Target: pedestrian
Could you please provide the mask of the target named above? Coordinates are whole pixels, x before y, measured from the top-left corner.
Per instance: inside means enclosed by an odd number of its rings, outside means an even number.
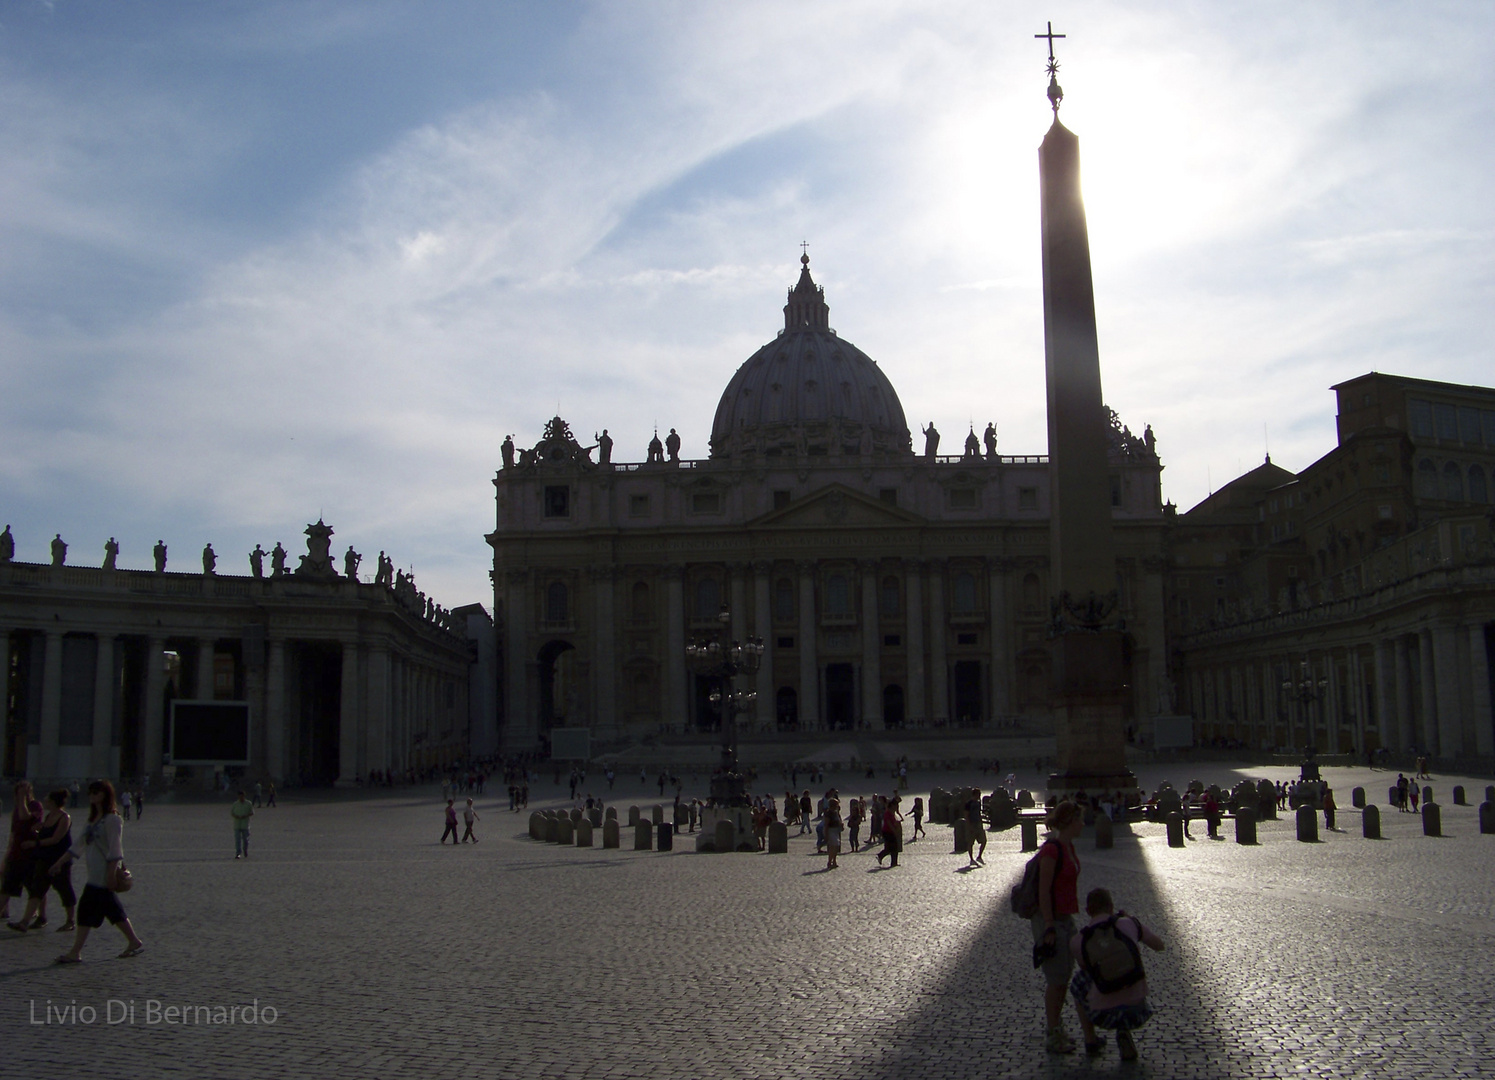
[[[46,926],[45,904],[48,891],[55,889],[66,913],[66,920],[57,932],[72,932],[75,928],[76,897],[71,882],[71,819],[66,810],[69,800],[69,791],[59,788],[47,794],[45,812],[37,831],[36,839],[24,842],[32,854],[31,879],[28,883],[29,900],[19,921],[7,923],[10,929],[18,931],[37,930]]]
[[[888,800],[883,815],[881,833],[885,844],[876,857],[877,862],[880,867],[884,856],[889,857],[889,868],[896,867],[898,863],[898,855],[901,848],[901,815],[897,808],[901,798],[895,793]]]
[[[1410,803],[1410,812],[1417,813],[1420,794],[1418,786],[1414,783],[1409,785],[1408,791]]]
[[[1335,826],[1335,817],[1336,805],[1331,788],[1326,785],[1323,792],[1322,806],[1325,818],[1326,830],[1331,831],[1338,831]]]
[[[1038,911],[1031,920],[1034,966],[1042,968],[1045,980],[1046,1050],[1053,1054],[1070,1054],[1077,1048],[1065,1031],[1062,1020],[1063,1005],[1074,962],[1069,943],[1076,931],[1075,918],[1079,911],[1078,880],[1081,867],[1073,843],[1083,828],[1083,814],[1077,804],[1066,799],[1056,804],[1045,819],[1049,832],[1039,850]],[[1077,1008],[1088,1052],[1099,1053],[1100,1045],[1088,1015]]]
[[[1399,773],[1396,787],[1397,791],[1397,801],[1399,812],[1407,812],[1408,808],[1408,794],[1409,782],[1403,773]]]
[[[860,851],[859,835],[864,813],[862,800],[853,798],[849,801],[846,817],[846,821],[849,837],[850,848],[853,853]]]
[[[247,858],[249,853],[250,827],[249,820],[254,814],[253,806],[248,800],[244,791],[240,789],[237,794],[237,798],[230,808],[233,825],[235,848],[235,860]]]
[[[447,835],[451,837],[454,846],[458,843],[457,824],[457,813],[454,806],[454,800],[449,797],[446,801],[445,816],[445,827],[440,842],[445,845]]]
[[[135,957],[143,951],[144,943],[137,935],[118,897],[118,892],[129,886],[123,861],[122,840],[123,822],[118,813],[115,791],[107,780],[95,780],[88,785],[89,815],[83,838],[87,871],[87,882],[77,907],[75,936],[71,948],[55,960],[59,964],[81,964],[81,953],[91,931],[101,926],[105,919],[120,929],[128,944],[118,958]]]
[[[915,797],[912,809],[912,814],[914,825],[913,832],[909,842],[915,842],[922,835],[927,835],[922,823],[925,811],[923,797]]]
[[[808,831],[812,821],[813,805],[809,789],[805,788],[799,801],[800,830],[797,835],[802,835]]]
[[[1147,984],[1138,943],[1160,953],[1166,947],[1162,939],[1124,911],[1116,913],[1110,892],[1100,887],[1087,894],[1086,911],[1091,921],[1071,940],[1070,949],[1079,966],[1069,988],[1079,1014],[1088,1018],[1094,1027],[1115,1031],[1121,1059],[1130,1062],[1138,1057],[1131,1032],[1144,1025],[1153,1013],[1147,1001]],[[1103,1040],[1098,1036],[1087,1042],[1087,1053],[1093,1056],[1104,1050]]]
[[[34,840],[45,812],[41,802],[35,799],[32,784],[22,779],[14,784],[9,840],[0,877],[0,918],[9,919],[10,900],[22,897],[34,860],[33,850],[25,845]]]
[[[1210,839],[1221,839],[1219,832],[1222,817],[1219,805],[1210,792],[1206,791],[1202,798],[1202,811],[1207,823],[1207,833]]]
[[[479,819],[474,807],[472,798],[468,798],[463,812],[465,825],[465,831],[461,841],[465,843],[469,841],[476,843],[477,839],[473,832],[473,823]]]
[[[137,786],[134,795],[134,800],[135,816],[137,820],[143,817],[144,797],[144,788],[143,783]]]
[[[261,781],[256,781],[254,785],[253,807],[259,808],[262,807],[263,797],[263,789]]]
[[[615,778],[615,772],[610,766],[606,771],[606,776],[609,792],[613,789]]]
[[[838,864],[837,860],[841,849],[843,826],[839,798],[831,798],[827,803],[824,820],[826,845],[828,860],[826,870],[837,868]]]
[[[119,793],[122,820],[126,821],[130,821],[131,801],[131,794],[127,787]]]
[[[276,807],[276,790],[273,780],[268,782],[267,787],[267,791],[266,808]]]
[[[980,789],[975,789],[972,798],[965,804],[965,814],[968,827],[969,845],[966,850],[969,860],[968,866],[984,865],[984,853],[988,840],[982,819],[981,796]]]

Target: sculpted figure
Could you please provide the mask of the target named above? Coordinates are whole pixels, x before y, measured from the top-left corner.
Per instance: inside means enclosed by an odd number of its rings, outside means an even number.
[[[116,563],[119,547],[115,538],[110,537],[105,546],[104,560],[102,565],[104,569],[111,570],[116,569]]]
[[[997,434],[994,422],[989,422],[985,430],[983,438],[985,446],[987,459],[995,459],[997,456]]]
[[[859,442],[859,452],[862,457],[869,457],[872,455],[874,448],[874,441],[870,425],[863,424]]]
[[[678,463],[681,440],[675,429],[671,428],[670,432],[665,441],[665,446],[669,457],[669,461],[673,463]]]
[[[14,559],[14,539],[8,523],[0,535],[0,563],[8,563]]]
[[[286,571],[286,565],[287,551],[278,540],[271,553],[272,565],[272,577],[279,577],[284,575]]]
[[[345,569],[345,576],[350,580],[357,581],[358,568],[361,561],[361,555],[356,552],[350,544],[344,557]]]
[[[390,572],[386,560],[386,555],[382,549],[377,556],[377,567],[375,583],[377,585],[386,586],[390,584],[389,574]]]
[[[60,533],[54,536],[51,546],[52,566],[59,567],[64,565],[67,551],[67,544],[61,540]]]
[[[204,574],[209,575],[214,574],[216,565],[216,555],[213,550],[211,543],[208,543],[203,550],[202,556],[203,570]]]
[[[266,553],[257,542],[256,548],[249,555],[251,567],[252,575],[255,579],[263,579],[263,564]]]
[[[1156,456],[1155,442],[1155,438],[1152,427],[1149,423],[1145,428],[1143,436],[1143,441],[1149,453]]]
[[[512,434],[506,436],[501,446],[502,460],[504,469],[513,468],[515,463],[515,446]]]
[[[921,429],[926,441],[925,454],[926,459],[933,460],[937,454],[940,439],[940,435],[932,420],[926,428]]]
[[[664,448],[659,438],[656,430],[653,437],[648,445],[646,463],[663,463],[664,459]]]
[[[978,438],[975,434],[973,425],[971,425],[964,447],[964,458],[976,458],[980,456],[981,447]]]
[[[167,562],[167,547],[163,541],[159,540],[153,548],[153,554],[155,570],[158,574],[165,571]]]
[[[603,429],[600,435],[595,436],[598,448],[599,464],[605,465],[610,464],[613,441],[608,434],[607,429]]]

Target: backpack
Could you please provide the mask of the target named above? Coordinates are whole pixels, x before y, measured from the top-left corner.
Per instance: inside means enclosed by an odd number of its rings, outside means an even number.
[[[1117,923],[1123,914],[1119,913],[1101,922],[1085,927],[1081,932],[1080,958],[1082,967],[1102,993],[1114,993],[1145,978],[1138,943],[1118,930]]]
[[[1039,895],[1039,880],[1040,860],[1044,850],[1049,844],[1058,844],[1053,840],[1046,840],[1026,865],[1021,879],[1011,889],[1011,909],[1021,919],[1031,919],[1040,912]],[[1061,866],[1064,858],[1062,846],[1058,846],[1058,859]],[[1054,880],[1057,881],[1059,866],[1056,866]]]

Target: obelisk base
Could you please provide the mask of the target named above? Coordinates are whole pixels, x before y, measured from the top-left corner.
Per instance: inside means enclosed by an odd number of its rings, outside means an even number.
[[[1078,630],[1058,635],[1049,642],[1052,665],[1052,703],[1058,767],[1047,780],[1050,793],[1061,796],[1081,792],[1090,795],[1119,791],[1130,794],[1138,790],[1136,776],[1126,767],[1125,750],[1126,705],[1130,695],[1125,679],[1123,636],[1118,630],[1088,631]]]

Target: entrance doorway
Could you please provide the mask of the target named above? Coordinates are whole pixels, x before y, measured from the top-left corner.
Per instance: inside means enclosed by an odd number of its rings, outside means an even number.
[[[572,686],[570,657],[565,655],[574,651],[574,646],[567,641],[555,640],[544,645],[537,656],[539,683],[539,720],[541,733],[547,732],[559,723],[564,726],[573,694]]]
[[[982,707],[981,676],[982,664],[978,661],[960,661],[954,664],[954,685],[953,718],[958,727],[980,726],[983,718]]]
[[[782,687],[776,693],[776,723],[779,731],[792,731],[798,729],[797,696],[796,691],[791,687]]]
[[[340,762],[342,648],[338,643],[315,642],[297,642],[293,648],[293,661],[296,666],[296,684],[299,688],[297,758],[301,783],[308,785],[331,785],[338,779]]]
[[[900,685],[894,684],[885,687],[883,691],[883,713],[885,727],[889,729],[902,728],[905,720],[905,706],[903,689]]]
[[[837,663],[826,666],[826,724],[830,730],[851,730],[855,723],[855,685],[853,664]]]

